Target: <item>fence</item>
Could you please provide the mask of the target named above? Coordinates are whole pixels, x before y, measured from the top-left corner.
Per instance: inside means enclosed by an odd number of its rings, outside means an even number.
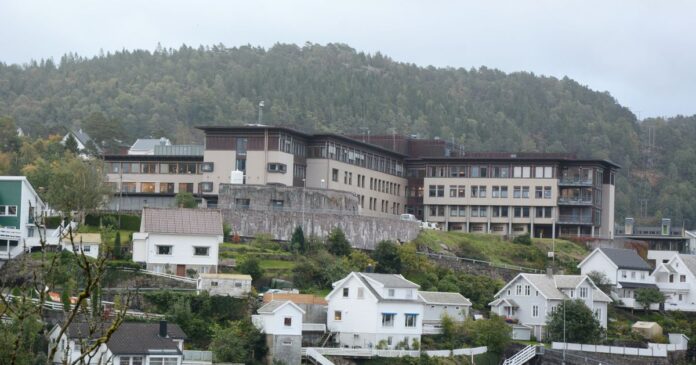
[[[466,348],[451,350],[428,350],[424,351],[416,350],[380,350],[376,349],[330,348],[323,347],[307,348],[302,349],[303,354],[309,354],[312,350],[321,355],[351,357],[403,357],[407,356],[414,357],[418,357],[423,353],[431,357],[469,356],[482,354],[487,352],[487,347]]]
[[[488,261],[456,256],[451,255],[433,254],[434,253],[417,252],[418,254],[427,256],[433,258],[454,260],[468,262],[476,264],[488,266],[496,268],[505,269],[523,272],[536,273],[541,273],[545,272],[542,270],[520,266],[501,263],[495,263]]]
[[[570,343],[552,342],[552,349],[557,350],[578,351],[632,356],[655,357],[667,357],[668,352],[686,350],[687,346],[683,343],[677,344],[663,344],[649,343],[647,348],[625,347]]]
[[[128,268],[123,267],[121,268],[116,268],[117,270],[143,273],[149,275],[167,278],[184,282],[192,284],[196,284],[197,280],[193,278],[186,277],[170,274],[157,272],[148,270]]]
[[[182,365],[212,365],[212,351],[205,351],[183,350],[183,358]]]

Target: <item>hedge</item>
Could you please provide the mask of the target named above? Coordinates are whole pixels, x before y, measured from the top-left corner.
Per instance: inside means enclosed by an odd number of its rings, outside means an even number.
[[[121,214],[120,216],[121,220],[119,229],[125,230],[136,231],[140,231],[141,218],[137,215],[131,215]],[[119,214],[101,214],[98,213],[94,214],[88,214],[85,218],[85,224],[88,225],[97,227],[101,226],[101,220],[106,217],[112,217],[116,223],[118,222]]]
[[[45,226],[49,229],[53,229],[58,228],[61,222],[61,217],[59,216],[47,216],[49,217],[44,217],[44,222]]]

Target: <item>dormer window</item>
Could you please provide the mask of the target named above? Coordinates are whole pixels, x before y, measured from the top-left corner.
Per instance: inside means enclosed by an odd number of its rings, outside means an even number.
[[[291,327],[292,325],[292,317],[284,317],[284,326],[287,327]]]
[[[390,297],[394,297],[395,295],[395,289],[388,289],[388,296]]]

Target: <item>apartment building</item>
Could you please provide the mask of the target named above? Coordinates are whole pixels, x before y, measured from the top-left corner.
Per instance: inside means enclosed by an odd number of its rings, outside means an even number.
[[[348,136],[333,134],[308,134],[289,128],[258,125],[229,127],[199,127],[205,134],[205,146],[155,146],[152,155],[106,155],[108,177],[119,197],[110,203],[111,209],[138,210],[145,206],[172,206],[175,193],[192,192],[207,206],[216,207],[220,184],[274,185],[301,188],[328,189],[352,193],[357,196],[360,215],[380,217],[409,213],[420,219],[438,223],[444,229],[468,232],[495,233],[511,236],[528,233],[536,237],[577,236],[612,237],[614,224],[614,175],[619,166],[609,161],[578,159],[569,154],[519,153],[465,153],[460,146],[438,139],[421,139],[396,135],[382,136]]]
[[[595,236],[613,238],[614,204],[614,175],[618,166],[608,161],[576,159],[569,155],[540,154],[536,153],[472,153],[461,157],[443,158],[433,158],[408,161],[407,175],[414,183],[409,185],[407,193],[408,202],[406,211],[431,222],[437,222],[448,230],[468,232],[493,233],[512,236],[528,233],[535,237],[570,236]]]

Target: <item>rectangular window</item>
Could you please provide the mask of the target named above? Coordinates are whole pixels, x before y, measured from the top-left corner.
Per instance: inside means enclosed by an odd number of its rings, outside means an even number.
[[[237,170],[244,172],[246,171],[246,159],[236,159],[235,166]]]
[[[337,182],[338,182],[338,180],[339,170],[334,168],[333,170],[332,168],[332,181]]]
[[[536,199],[540,199],[543,198],[543,188],[540,186],[536,186],[535,189],[535,197]]]
[[[487,187],[485,186],[479,186],[479,197],[482,198],[486,198],[487,194]]]
[[[194,255],[197,256],[209,256],[209,247],[194,247]]]
[[[680,275],[680,282],[686,282],[686,275]]]
[[[429,185],[429,197],[444,197],[444,185]]]
[[[287,327],[291,327],[292,325],[292,317],[284,317],[284,326]]]
[[[529,285],[525,285],[524,290],[525,288],[524,293],[525,291],[525,296],[529,296],[531,292],[531,287]]]
[[[530,178],[531,174],[531,167],[527,166],[523,166],[522,169],[522,178]]]
[[[0,216],[16,216],[17,214],[17,206],[15,205],[11,205],[13,206],[0,206]]]
[[[357,289],[357,298],[359,299],[363,299],[364,297],[364,288],[361,287]]]
[[[119,365],[130,365],[130,359],[132,358],[125,356],[121,356],[119,360]]]
[[[529,190],[530,190],[528,186],[524,186],[526,187],[522,187],[522,198],[526,199],[529,198]]]
[[[544,178],[552,178],[553,176],[553,172],[552,174],[553,168],[549,166],[545,167],[544,168]]]
[[[535,178],[543,178],[543,167],[539,166],[536,166],[535,169]]]
[[[466,166],[451,166],[450,169],[450,176],[453,177],[466,177]]]
[[[457,195],[457,186],[455,185],[450,185],[450,188],[449,197],[456,197]]]
[[[156,174],[157,172],[157,168],[158,164],[156,163],[142,163],[142,173],[147,174]]]
[[[132,193],[136,192],[136,183],[134,182],[123,182],[121,186],[122,193],[123,192]]]
[[[601,308],[596,308],[595,312],[595,316],[597,320],[601,320],[602,315]]]
[[[500,189],[500,198],[508,198],[508,187],[506,186],[501,186]]]
[[[545,188],[544,186],[544,198],[547,199],[551,199],[552,195],[552,191],[550,186],[546,186]]]
[[[491,177],[498,178],[508,178],[509,176],[509,167],[505,167],[495,166],[497,167],[493,167],[493,176]]]
[[[520,166],[514,166],[513,169],[513,177],[516,178],[521,178],[522,176],[522,167]]]
[[[513,191],[513,198],[521,198],[521,192],[522,190],[520,186],[514,186]]]
[[[248,139],[246,138],[239,137],[237,138],[236,139],[236,154],[242,156],[246,155],[247,153],[247,149]]]
[[[200,171],[205,173],[209,173],[214,171],[214,163],[212,162],[202,162],[200,166]]]
[[[160,193],[166,193],[173,194],[174,192],[174,183],[160,183]]]
[[[579,290],[579,297],[582,298],[587,298],[588,292],[588,288],[584,287],[581,287]]]
[[[388,296],[390,297],[394,297],[395,295],[395,289],[388,289]]]
[[[340,311],[334,311],[334,320],[337,321],[341,321],[342,319],[342,312]]]
[[[518,206],[519,207],[514,207],[514,217],[518,218],[521,217],[522,213],[522,208]]]
[[[522,296],[522,285],[518,285],[520,284],[516,285],[516,295],[520,296],[521,294]]]
[[[417,314],[407,314],[409,313],[405,314],[405,327],[416,327],[417,319]]]
[[[213,182],[200,182],[199,185],[199,192],[202,193],[211,193],[213,190]]]
[[[382,313],[382,326],[385,327],[393,327],[394,325],[395,313]]]
[[[470,197],[474,198],[479,197],[479,186],[471,186],[471,190]]]
[[[194,163],[179,163],[178,166],[178,173],[181,174],[196,174],[196,164]]]
[[[499,186],[493,186],[492,189],[492,198],[499,198],[500,194],[500,190]]]
[[[172,253],[172,246],[170,245],[157,245],[156,247],[158,256],[159,255],[171,255]]]
[[[155,183],[151,182],[144,182],[142,183],[141,184],[141,189],[140,191],[144,193],[154,193],[155,191]]]
[[[180,193],[183,192],[193,193],[193,183],[179,183],[179,187],[178,185],[179,191]]]
[[[532,317],[537,318],[535,317],[539,317],[539,309],[538,305],[533,305],[532,308]]]
[[[344,298],[348,298],[349,296],[349,288],[343,288],[343,296]]]
[[[271,173],[286,173],[287,171],[287,166],[286,164],[278,163],[268,163],[267,166],[267,171]]]
[[[526,218],[530,217],[530,207],[526,206],[524,207],[522,207],[522,217]]]
[[[108,171],[111,173],[118,173],[120,172],[121,164],[120,162],[113,162],[108,164]]]

